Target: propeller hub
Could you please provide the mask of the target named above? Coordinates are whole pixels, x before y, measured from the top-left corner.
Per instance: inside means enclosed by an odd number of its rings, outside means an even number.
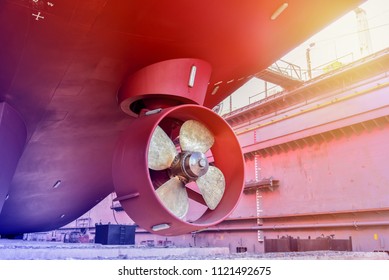
[[[198,162],[198,164],[200,167],[201,168],[205,168],[208,163],[206,159],[200,159]]]
[[[179,176],[180,180],[186,183],[192,181],[196,180],[207,173],[209,166],[208,160],[204,154],[200,152],[183,152],[178,154],[170,169],[171,176]]]
[[[194,179],[196,179],[199,177],[203,176],[208,170],[208,168],[209,164],[207,159],[203,153],[199,152],[192,152],[194,153],[190,153],[190,155],[185,158],[184,167],[185,171]]]

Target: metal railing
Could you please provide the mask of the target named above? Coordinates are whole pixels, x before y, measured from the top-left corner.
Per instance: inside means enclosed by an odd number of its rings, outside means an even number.
[[[286,61],[281,59],[272,64],[269,68],[270,69],[278,72],[289,77],[294,78],[300,80],[302,80],[302,71],[301,67],[297,65]]]

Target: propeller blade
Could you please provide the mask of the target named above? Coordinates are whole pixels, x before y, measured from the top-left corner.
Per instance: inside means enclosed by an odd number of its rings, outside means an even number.
[[[209,166],[209,168],[206,174],[198,178],[196,182],[205,201],[208,207],[212,210],[214,210],[222,199],[225,189],[225,179],[223,174],[220,169],[213,166]]]
[[[197,121],[193,120],[188,120],[181,126],[180,133],[180,143],[182,151],[199,152],[206,153],[210,149],[214,143],[214,137],[212,133],[201,123]]]
[[[174,144],[167,134],[163,130],[163,129],[157,126],[152,136],[149,147],[148,156],[148,168],[155,170],[163,170],[169,168],[173,161],[175,157],[178,153],[177,152]]]
[[[183,218],[187,214],[189,207],[188,196],[185,185],[176,177],[173,177],[156,190],[157,195],[162,202],[166,208],[179,218]]]

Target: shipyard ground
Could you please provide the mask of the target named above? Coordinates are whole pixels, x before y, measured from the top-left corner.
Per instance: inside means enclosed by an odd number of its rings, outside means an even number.
[[[258,254],[236,253],[231,254],[228,248],[224,247],[203,248],[185,247],[172,247],[164,248],[152,247],[154,248],[124,245],[79,244],[71,243],[47,242],[42,242],[0,239],[0,260],[100,260],[118,260],[122,259],[151,260],[215,260],[254,259],[283,260],[288,259],[305,260],[389,260],[389,255],[385,252],[350,252],[328,251],[299,252]]]

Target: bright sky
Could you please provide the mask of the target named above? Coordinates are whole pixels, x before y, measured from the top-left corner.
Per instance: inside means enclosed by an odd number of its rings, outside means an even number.
[[[309,39],[284,57],[282,59],[300,66],[306,76],[307,67],[306,54],[307,48],[310,48],[310,52],[313,76],[323,73],[321,66],[325,65],[333,61],[337,60],[343,63],[349,63],[369,54],[367,53],[361,54],[356,15],[355,11],[352,11]],[[389,47],[389,0],[369,0],[360,6],[366,13],[369,34],[371,39],[371,53],[373,53]],[[222,114],[229,112],[231,107],[234,110],[238,108],[249,104],[249,99],[253,102],[263,98],[265,94],[256,95],[264,90],[264,82],[257,79],[253,79],[244,86],[233,94],[231,98],[227,98],[223,103],[223,110]],[[274,88],[273,94],[279,89]],[[229,101],[232,100],[232,107]],[[313,47],[309,47],[313,43]]]

